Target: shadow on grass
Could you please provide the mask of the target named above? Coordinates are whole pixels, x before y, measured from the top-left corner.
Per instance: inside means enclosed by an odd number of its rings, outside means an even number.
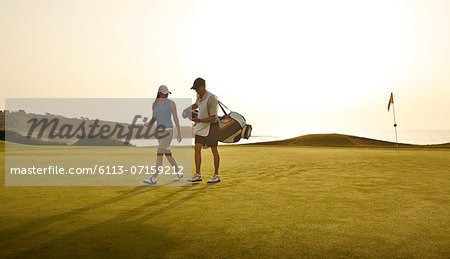
[[[209,184],[194,191],[189,195],[171,203],[164,207],[148,214],[137,218],[135,217],[150,207],[160,204],[175,195],[189,189],[185,187],[170,193],[156,200],[144,204],[107,220],[61,236],[34,247],[20,251],[10,251],[9,255],[21,257],[26,257],[30,256],[37,257],[48,255],[53,256],[62,256],[66,255],[75,256],[86,256],[90,257],[99,256],[129,257],[131,255],[135,256],[156,257],[164,256],[171,249],[173,249],[178,241],[166,236],[167,229],[164,225],[159,225],[144,223],[144,221],[152,218],[160,214],[176,207],[191,199],[201,192],[211,186]],[[147,188],[137,187],[127,193],[95,204],[58,215],[30,222],[1,232],[2,243],[7,237],[14,238],[15,242],[20,242],[21,237],[17,237],[18,234],[25,234],[43,227],[49,224],[61,221],[69,217],[101,206],[119,201],[142,193],[145,191],[156,190],[159,186],[151,189]],[[2,248],[7,250],[7,246]],[[34,240],[39,237],[33,237]]]
[[[21,238],[22,235],[38,230],[51,224],[63,221],[69,217],[95,209],[104,206],[121,201],[128,198],[159,189],[161,187],[166,185],[159,185],[151,187],[147,185],[141,185],[143,186],[138,186],[120,195],[95,203],[89,205],[85,207],[76,209],[70,211],[55,215],[31,221],[14,227],[3,229],[0,232],[0,247],[3,247],[5,242],[9,243]]]
[[[19,239],[21,235],[37,230],[50,224],[62,221],[69,217],[94,209],[98,208],[102,206],[117,202],[122,200],[128,198],[135,196],[150,190],[155,190],[157,189],[149,189],[144,186],[139,186],[134,188],[130,191],[126,193],[108,199],[103,201],[92,204],[82,208],[75,209],[70,211],[55,215],[35,220],[30,221],[15,227],[4,229],[0,231],[0,245],[2,245],[6,242],[12,241],[16,239]]]

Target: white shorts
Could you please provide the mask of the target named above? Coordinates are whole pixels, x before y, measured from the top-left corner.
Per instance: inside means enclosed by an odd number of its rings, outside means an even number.
[[[166,135],[168,132],[168,135],[162,138],[158,139],[159,146],[158,147],[158,152],[161,152],[166,153],[170,152],[170,146],[173,136],[173,129],[171,128],[166,128],[165,131],[166,132],[162,135]]]

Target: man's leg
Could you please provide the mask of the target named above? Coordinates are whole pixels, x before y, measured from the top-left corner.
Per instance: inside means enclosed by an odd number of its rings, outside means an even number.
[[[201,151],[203,144],[204,139],[201,136],[195,135],[195,143],[194,147],[195,155],[195,161],[196,173],[192,178],[188,179],[187,180],[187,181],[192,182],[197,182],[202,181],[201,172]]]
[[[195,158],[196,174],[202,175],[201,174],[201,170],[200,172],[201,166],[201,151],[203,144],[199,143],[195,143],[195,148],[194,146],[195,152]]]
[[[214,171],[215,169],[214,174],[217,175],[218,175],[219,171],[220,158],[218,150],[218,149],[217,145],[216,147],[211,147],[211,150],[213,154],[214,164]]]

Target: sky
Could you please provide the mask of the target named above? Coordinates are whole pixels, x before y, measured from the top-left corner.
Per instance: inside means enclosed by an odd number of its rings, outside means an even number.
[[[1,88],[0,108],[5,109],[5,98],[154,98],[159,85],[164,84],[171,90],[173,98],[195,98],[195,92],[190,89],[195,78],[204,77],[208,89],[232,110],[241,113],[253,127],[253,135],[294,136],[311,133],[349,133],[361,135],[370,130],[393,129],[392,111],[387,111],[389,96],[393,91],[398,130],[450,129],[450,1],[431,0],[349,1],[111,1],[17,1],[1,0],[0,5],[0,82]]]

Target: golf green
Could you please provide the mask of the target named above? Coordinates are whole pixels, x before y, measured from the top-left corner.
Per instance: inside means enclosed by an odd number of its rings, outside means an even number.
[[[448,257],[450,249],[450,170],[450,149],[401,149],[398,158],[395,149],[373,148],[343,148],[268,146],[220,146],[222,182],[215,184],[206,184],[213,171],[211,150],[203,150],[202,172],[204,180],[189,187],[170,186],[110,187],[81,186],[77,187],[34,187],[4,186],[4,148],[0,157],[2,165],[0,195],[1,208],[0,223],[0,257],[164,257],[168,258],[187,257],[201,258],[254,257]]]

